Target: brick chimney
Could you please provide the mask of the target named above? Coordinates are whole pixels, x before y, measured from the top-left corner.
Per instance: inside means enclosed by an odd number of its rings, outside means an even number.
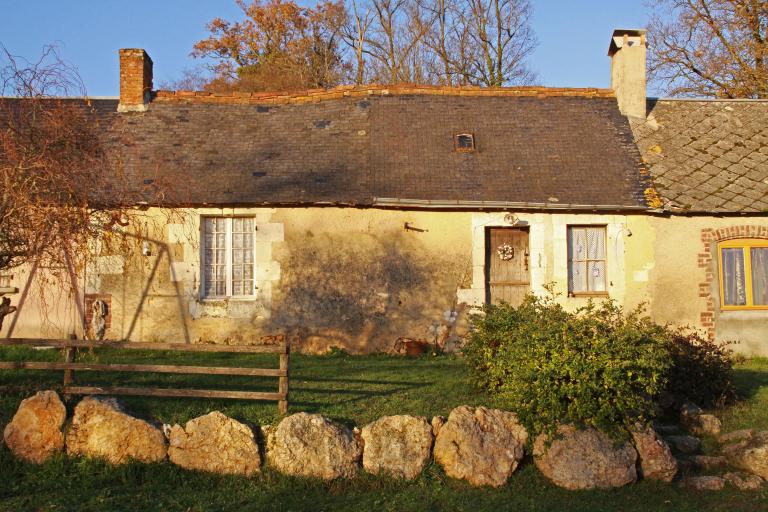
[[[640,118],[646,118],[646,63],[647,53],[646,30],[638,29],[617,29],[613,33],[607,56],[611,57],[611,86],[617,98],[620,110],[625,116]]]
[[[119,112],[138,112],[146,111],[151,98],[153,71],[153,62],[144,49],[119,49],[120,61],[120,101],[118,107]]]

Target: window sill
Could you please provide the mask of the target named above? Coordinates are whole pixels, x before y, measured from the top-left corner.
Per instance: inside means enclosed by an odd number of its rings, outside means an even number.
[[[235,297],[207,297],[199,299],[199,302],[204,303],[215,303],[238,302],[251,302],[259,300],[256,296],[237,296]]]
[[[724,306],[720,308],[722,312],[739,311],[768,311],[768,306]]]
[[[606,292],[569,292],[567,297],[574,298],[586,298],[597,297],[608,298],[610,293]]]

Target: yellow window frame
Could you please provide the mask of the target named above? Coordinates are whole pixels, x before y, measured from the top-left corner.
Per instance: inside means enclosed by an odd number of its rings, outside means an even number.
[[[768,239],[741,238],[722,241],[717,244],[720,297],[720,305],[722,310],[768,310],[768,305],[754,305],[754,301],[752,283],[751,248],[768,248]],[[746,303],[745,305],[726,305],[724,301],[725,297],[724,288],[724,276],[722,258],[722,249],[727,248],[739,248],[743,250],[744,264]]]

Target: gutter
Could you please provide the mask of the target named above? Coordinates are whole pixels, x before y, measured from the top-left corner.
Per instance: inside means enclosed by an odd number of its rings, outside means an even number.
[[[372,206],[387,207],[401,207],[443,209],[504,209],[527,210],[556,210],[579,211],[622,211],[655,212],[656,210],[643,206],[615,205],[596,205],[549,203],[496,201],[441,200],[431,200],[384,198],[374,197]]]
[[[729,103],[733,102],[740,103],[757,103],[768,102],[768,99],[764,98],[717,98],[695,97],[646,97],[647,101],[656,102],[662,101],[667,102],[673,101],[678,102],[690,102],[713,103]]]

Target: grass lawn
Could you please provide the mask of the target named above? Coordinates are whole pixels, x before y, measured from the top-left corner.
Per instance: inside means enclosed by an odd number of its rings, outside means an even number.
[[[472,510],[555,510],[584,511],[617,510],[724,511],[768,509],[768,490],[757,492],[695,492],[668,485],[646,482],[617,490],[569,492],[549,484],[528,460],[501,489],[476,489],[445,476],[437,465],[430,465],[421,477],[410,483],[362,474],[354,479],[327,483],[313,480],[285,477],[266,468],[255,478],[227,477],[184,471],[170,464],[112,466],[96,461],[61,457],[39,466],[18,462],[4,446],[0,450],[0,510],[148,510],[335,510]],[[446,415],[455,405],[497,405],[486,395],[472,387],[461,359],[451,356],[404,359],[385,356],[354,357],[341,355],[318,357],[294,355],[291,361],[291,412],[317,412],[349,425],[361,425],[387,414]],[[165,423],[180,423],[217,409],[234,418],[262,424],[275,423],[278,419],[276,403],[220,400],[125,397],[123,401],[134,414]],[[726,431],[748,426],[768,430],[768,359],[755,359],[737,368],[737,383],[745,401],[721,413]],[[142,385],[253,390],[276,390],[276,380],[235,377],[81,373],[75,377],[82,385]],[[99,351],[100,362],[145,362],[266,367],[276,365],[276,356],[252,355],[157,354],[132,351]],[[61,372],[0,371],[0,427],[9,421],[21,400],[38,390],[60,386]],[[58,360],[58,351],[33,351],[26,349],[2,349],[0,359]],[[94,360],[85,352],[81,360]]]

